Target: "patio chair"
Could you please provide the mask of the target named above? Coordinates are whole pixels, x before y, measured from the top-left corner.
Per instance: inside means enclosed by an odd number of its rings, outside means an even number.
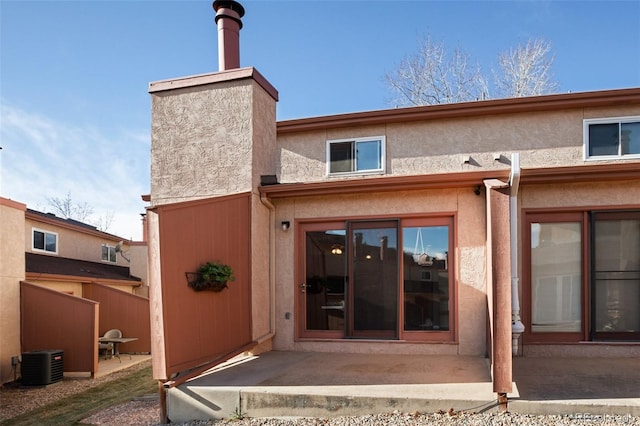
[[[108,354],[113,358],[114,350],[114,343],[99,343],[99,351],[105,351],[105,359],[109,359]],[[104,333],[102,337],[111,338],[121,338],[122,334],[121,330],[117,329],[111,329]]]

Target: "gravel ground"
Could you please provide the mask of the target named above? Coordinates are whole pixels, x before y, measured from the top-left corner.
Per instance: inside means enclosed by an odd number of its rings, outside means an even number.
[[[16,382],[6,384],[0,387],[0,422],[38,408],[68,396],[82,392],[99,385],[118,379],[152,365],[150,360],[123,370],[96,379],[78,378],[65,378],[61,381],[44,387],[22,387]],[[156,416],[150,424],[158,424],[160,419],[157,397],[155,402],[157,409]],[[134,401],[136,406],[149,406],[151,401]],[[149,415],[148,407],[144,412],[139,414],[141,418]],[[123,423],[143,425],[134,419],[131,423]]]
[[[217,422],[192,422],[187,425],[224,425],[251,426],[255,425],[276,426],[315,426],[319,425],[336,426],[364,426],[397,425],[407,426],[430,425],[440,426],[451,425],[497,426],[508,425],[529,426],[527,425],[544,426],[583,425],[640,425],[640,418],[636,417],[614,416],[595,416],[579,418],[575,416],[532,416],[507,413],[501,414],[475,414],[455,413],[451,415],[447,413],[423,414],[416,413],[412,414],[392,413],[386,414],[351,417],[342,417],[327,419],[312,419],[308,418],[294,419],[253,419],[233,420]]]
[[[527,426],[603,425],[621,425],[640,426],[640,417],[636,416],[591,415],[547,416],[537,416],[508,413],[475,414],[451,411],[436,413],[393,413],[352,417],[318,418],[249,418],[214,421],[195,421],[174,424],[181,426],[220,426],[224,425],[245,426],[369,426],[388,425],[417,426],[424,425],[447,426],[451,425],[488,426],[518,425]],[[66,379],[58,383],[41,388],[23,388],[10,384],[0,388],[0,422],[73,394],[78,393],[100,384],[114,380],[148,366],[150,361],[94,380],[80,379]],[[141,398],[103,410],[83,420],[81,424],[155,426],[160,425],[160,409],[157,395],[145,398]]]

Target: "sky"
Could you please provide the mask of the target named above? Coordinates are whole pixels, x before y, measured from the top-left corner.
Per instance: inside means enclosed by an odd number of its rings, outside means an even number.
[[[142,233],[140,214],[146,210],[141,195],[150,193],[150,82],[218,71],[217,35],[211,1],[116,0],[106,1],[0,1],[0,196],[21,202],[36,210],[50,211],[48,199],[70,196],[75,203],[91,205],[95,219],[114,216],[108,232],[127,239],[140,240]],[[640,87],[640,0],[612,1],[253,1],[240,1],[246,10],[240,35],[240,66],[253,66],[279,90],[278,120],[391,108],[392,95],[383,80],[404,58],[416,52],[419,40],[428,35],[451,49],[458,47],[468,52],[488,76],[500,53],[536,37],[550,41],[555,59],[552,71],[562,93]]]

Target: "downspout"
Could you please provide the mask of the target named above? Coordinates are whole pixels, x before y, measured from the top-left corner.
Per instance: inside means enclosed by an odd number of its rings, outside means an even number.
[[[266,195],[260,194],[260,202],[269,209],[269,275],[269,319],[269,331],[265,334],[257,339],[255,340],[260,344],[271,338],[275,335],[275,252],[275,207]]]
[[[517,356],[519,352],[518,344],[520,336],[524,332],[525,328],[521,320],[520,312],[519,295],[518,258],[518,194],[520,175],[520,168],[519,153],[512,153],[511,158],[511,171],[509,180],[510,190],[510,243],[511,263],[512,307],[512,355]]]

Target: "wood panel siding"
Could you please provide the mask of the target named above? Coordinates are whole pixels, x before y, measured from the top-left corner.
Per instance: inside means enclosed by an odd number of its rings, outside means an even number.
[[[119,351],[123,353],[149,353],[151,349],[150,324],[149,299],[132,294],[97,283],[83,284],[83,297],[100,303],[99,316],[99,335],[102,336],[107,330],[115,328],[121,330],[124,337],[135,337],[139,340],[119,345]]]
[[[99,304],[93,301],[70,295],[26,282],[21,282],[21,322],[22,340],[21,344],[23,352],[53,349],[60,349],[64,351],[64,372],[89,372],[93,375],[98,370],[98,326]]]
[[[250,270],[251,265],[250,208],[250,193],[161,206],[157,208],[160,246],[162,314],[164,318],[164,347],[166,378],[173,378],[178,374],[210,362],[251,342],[251,293]],[[232,266],[235,276],[235,281],[228,283],[228,288],[220,292],[204,291],[196,292],[187,285],[185,273],[196,271],[200,265],[209,261],[220,261]]]

